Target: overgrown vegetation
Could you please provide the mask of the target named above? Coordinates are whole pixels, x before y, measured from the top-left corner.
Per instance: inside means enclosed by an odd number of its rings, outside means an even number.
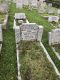
[[[53,47],[55,48],[56,52],[58,52],[60,55],[60,44],[55,45]]]
[[[20,44],[19,48],[20,52],[20,56],[21,70],[20,68],[22,79],[25,80],[59,80],[59,79],[54,70],[51,64],[51,62],[50,64],[46,57],[45,53],[43,52],[41,47],[38,45],[40,45],[39,42],[34,41],[36,42],[28,41],[21,41]]]
[[[14,32],[12,28],[13,26],[13,19],[14,11],[12,11],[16,8],[14,6],[12,3],[10,6],[9,12],[8,15],[9,13],[8,25],[8,29],[7,30],[3,30],[3,42],[2,53],[0,55],[0,80],[17,80],[17,67],[16,64],[17,66],[16,61],[16,52],[15,43],[15,39],[14,35],[15,37]],[[14,7],[14,9],[12,8]]]

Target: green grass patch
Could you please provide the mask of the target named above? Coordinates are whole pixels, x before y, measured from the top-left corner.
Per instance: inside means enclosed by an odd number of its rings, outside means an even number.
[[[16,56],[16,50],[15,41],[15,37],[14,32],[12,28],[13,28],[13,17],[14,13],[13,15],[14,11],[15,8],[13,4],[11,4],[9,9],[9,13],[8,16],[9,14],[8,23],[8,29],[7,30],[3,30],[3,43],[2,52],[0,56],[0,80],[17,80],[17,69]],[[14,9],[13,10],[13,8],[14,8]]]

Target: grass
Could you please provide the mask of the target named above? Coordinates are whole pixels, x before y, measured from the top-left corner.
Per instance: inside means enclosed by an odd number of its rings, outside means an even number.
[[[0,56],[0,80],[17,80],[17,67],[16,64],[17,66],[16,59],[16,52],[15,41],[15,37],[13,29],[12,30],[13,24],[13,19],[14,11],[13,6],[15,8],[13,4],[10,5],[9,13],[7,14],[9,14],[8,25],[8,29],[7,30],[3,30],[3,43],[2,52]]]
[[[46,57],[46,56],[42,50],[43,49],[39,46],[39,42],[34,41],[36,42],[28,41],[21,41],[19,45],[20,45],[19,48],[20,52],[20,56],[21,70],[20,68],[22,79],[25,80],[59,80],[59,79],[54,70],[51,64],[50,62],[49,64],[49,62]]]
[[[55,48],[56,52],[58,52],[60,55],[60,44],[52,46]]]

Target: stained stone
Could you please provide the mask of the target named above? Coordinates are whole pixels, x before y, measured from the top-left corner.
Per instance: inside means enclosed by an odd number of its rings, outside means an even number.
[[[15,13],[15,14],[14,18],[20,20],[25,20],[26,18],[25,13]]]

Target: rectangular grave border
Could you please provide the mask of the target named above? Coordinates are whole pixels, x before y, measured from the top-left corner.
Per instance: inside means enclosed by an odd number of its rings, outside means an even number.
[[[60,73],[55,64],[51,58],[49,54],[44,46],[42,42],[40,42],[40,46],[41,46],[44,52],[45,53],[48,60],[52,65],[57,75],[60,76]],[[22,80],[21,77],[20,69],[20,65],[21,65],[19,60],[19,56],[20,52],[19,54],[18,44],[16,44],[16,51],[17,55],[16,53],[17,59],[17,65],[18,75],[17,76],[18,80]],[[28,23],[29,23],[28,19],[27,22]],[[13,28],[14,30],[14,27]]]

